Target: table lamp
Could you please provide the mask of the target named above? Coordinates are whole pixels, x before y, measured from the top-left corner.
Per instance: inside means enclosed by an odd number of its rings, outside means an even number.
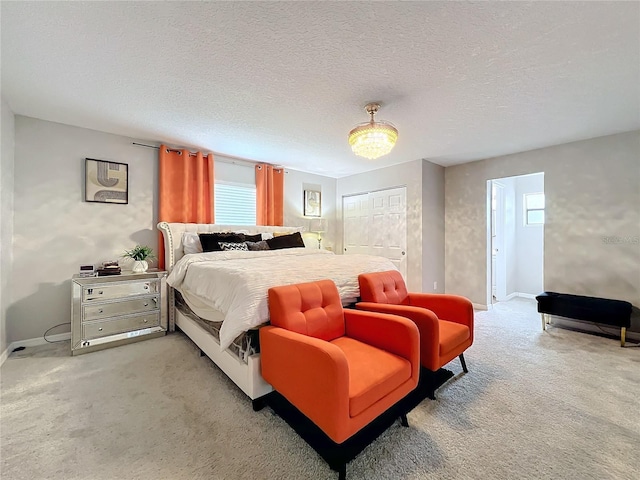
[[[311,220],[310,224],[309,231],[317,234],[318,244],[318,249],[320,249],[322,240],[321,233],[324,233],[326,230],[326,220],[321,218]]]

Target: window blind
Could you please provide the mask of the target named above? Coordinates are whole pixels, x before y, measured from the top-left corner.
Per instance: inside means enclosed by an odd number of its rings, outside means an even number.
[[[216,183],[214,192],[215,210],[215,223],[219,224],[240,225],[256,225],[256,188],[252,185],[243,185],[223,183]]]

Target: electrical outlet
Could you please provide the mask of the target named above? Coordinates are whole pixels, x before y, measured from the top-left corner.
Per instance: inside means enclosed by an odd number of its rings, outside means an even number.
[[[437,291],[437,281],[434,281],[433,288],[434,291]]]

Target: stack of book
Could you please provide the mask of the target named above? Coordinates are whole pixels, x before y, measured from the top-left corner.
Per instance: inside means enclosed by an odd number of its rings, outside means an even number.
[[[97,269],[98,276],[118,275],[121,274],[121,269],[117,262],[104,262],[102,267]]]

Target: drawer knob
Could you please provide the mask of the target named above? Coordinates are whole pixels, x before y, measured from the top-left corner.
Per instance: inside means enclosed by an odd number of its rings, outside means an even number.
[[[97,293],[101,295],[103,294],[103,291],[101,290]]]
[[[100,327],[99,326],[98,331],[103,331],[103,329],[104,328]]]
[[[146,302],[144,304],[145,308],[147,306],[149,306],[149,304],[150,303]]]
[[[99,309],[98,312],[99,313],[103,313],[103,309]]]
[[[145,289],[149,289],[149,285],[145,285],[144,288]]]
[[[149,320],[145,319],[144,318],[143,323],[147,323],[148,321]]]

